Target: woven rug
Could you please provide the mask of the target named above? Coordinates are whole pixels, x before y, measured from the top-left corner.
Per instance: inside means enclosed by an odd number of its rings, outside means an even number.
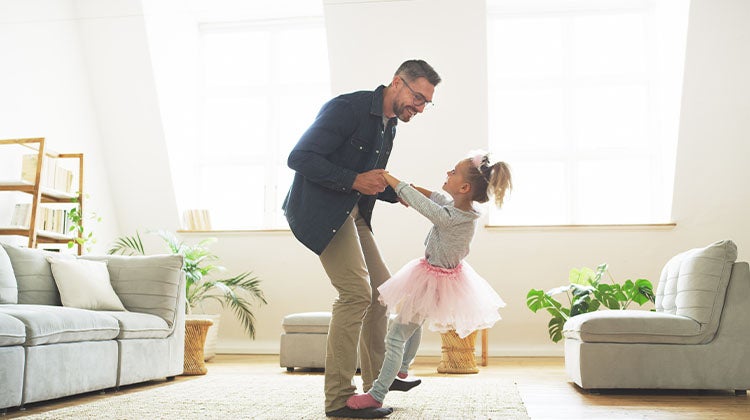
[[[268,419],[324,419],[323,373],[314,373],[274,371],[256,373],[212,374],[197,377],[181,378],[176,381],[128,388],[120,392],[100,396],[95,401],[23,417],[30,419]],[[529,419],[528,415],[514,383],[508,379],[484,378],[480,375],[438,375],[422,377],[422,384],[408,392],[389,392],[385,405],[395,410],[388,418],[393,420],[436,419]],[[355,379],[361,390],[361,381],[358,375]]]

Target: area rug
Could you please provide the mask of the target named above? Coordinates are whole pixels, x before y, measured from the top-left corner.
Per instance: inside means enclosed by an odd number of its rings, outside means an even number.
[[[325,419],[323,401],[323,373],[311,373],[261,372],[257,373],[213,374],[148,386],[144,386],[102,396],[91,402],[24,417],[30,419],[268,419]],[[507,379],[485,378],[480,375],[439,375],[424,377],[421,385],[407,392],[392,392],[387,395],[385,406],[393,407],[394,411],[388,418],[394,420],[435,419],[529,419],[528,415],[514,383]]]

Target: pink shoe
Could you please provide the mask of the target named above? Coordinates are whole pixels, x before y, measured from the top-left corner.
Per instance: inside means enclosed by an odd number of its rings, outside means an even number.
[[[364,393],[366,394],[356,394],[348,398],[346,402],[347,407],[353,409],[376,408],[381,408],[383,404],[375,400],[370,394]]]

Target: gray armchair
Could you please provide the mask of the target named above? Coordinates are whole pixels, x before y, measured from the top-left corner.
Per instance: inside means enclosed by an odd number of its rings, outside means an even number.
[[[738,247],[731,241],[727,240],[683,252],[673,257],[664,267],[657,287],[655,311],[628,310],[624,311],[599,311],[572,317],[564,326],[566,371],[575,383],[585,389],[633,388],[638,389],[721,389],[744,393],[750,386],[750,363],[746,360],[750,352],[750,270],[747,262],[736,262]]]

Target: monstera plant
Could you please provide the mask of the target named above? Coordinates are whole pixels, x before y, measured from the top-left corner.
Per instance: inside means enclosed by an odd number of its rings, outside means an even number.
[[[656,302],[652,284],[648,279],[627,280],[622,284],[615,282],[608,270],[608,264],[601,264],[594,270],[586,267],[578,269],[571,269],[569,273],[569,284],[546,291],[532,288],[528,293],[526,302],[529,309],[534,312],[544,309],[552,316],[548,324],[549,336],[553,342],[559,342],[563,337],[563,326],[567,320],[574,316],[602,309],[620,310],[625,309],[634,302],[641,306],[648,302]]]

